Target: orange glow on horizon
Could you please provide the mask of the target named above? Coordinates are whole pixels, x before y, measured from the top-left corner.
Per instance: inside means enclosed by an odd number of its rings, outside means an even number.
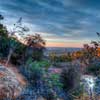
[[[71,42],[70,44],[70,42],[66,43],[57,43],[51,42],[47,42],[46,45],[46,47],[83,47],[83,44],[81,43],[72,42],[74,43]]]

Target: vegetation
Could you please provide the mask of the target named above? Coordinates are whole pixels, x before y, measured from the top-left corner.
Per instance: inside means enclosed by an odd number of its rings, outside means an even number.
[[[63,89],[66,91],[70,91],[78,87],[80,83],[80,74],[77,69],[76,70],[73,66],[69,68],[64,68],[61,74],[61,80],[63,84]]]
[[[32,58],[29,58],[27,62],[26,61],[25,71],[24,71],[26,76],[27,76],[28,79],[32,82],[37,82],[37,81],[42,79],[43,78],[43,74],[45,74],[45,72],[49,65],[49,62],[45,61],[34,61],[34,63]]]
[[[35,60],[41,60],[41,59],[43,56],[43,51],[45,48],[45,42],[39,34],[34,34],[36,35],[28,35],[28,36],[24,38],[26,45],[27,43],[28,48],[27,49],[27,54],[26,52],[27,56],[33,56],[31,57]],[[28,53],[28,51],[29,51],[29,52]],[[34,52],[33,53],[33,51],[34,51]]]
[[[28,36],[24,38],[24,35],[23,38],[24,40],[22,41],[25,41],[26,45],[21,43],[18,39],[15,34],[17,32],[18,34],[19,32],[21,36],[23,34],[28,31],[29,31],[28,28],[27,28],[24,26],[22,26],[22,19],[21,17],[15,25],[14,23],[14,27],[12,31],[13,32],[8,32],[6,28],[6,27],[3,26],[3,24],[0,24],[0,53],[1,59],[3,56],[6,60],[7,59],[6,65],[8,65],[9,61],[16,65],[17,64],[22,64],[30,57],[28,56],[33,56],[31,57],[35,60],[39,60],[42,59],[43,55],[43,51],[45,47],[43,46],[45,46],[45,42],[41,37],[39,34],[31,35],[32,36],[28,35]],[[1,17],[1,21],[3,19],[2,15]]]
[[[6,65],[8,65],[9,61],[10,61],[11,57],[13,54],[15,50],[18,46],[19,42],[15,34],[16,33],[23,33],[28,31],[28,30],[24,28],[26,27],[23,27],[21,22],[22,20],[22,19],[21,17],[15,25],[14,23],[14,27],[12,31],[13,32],[8,32],[8,37],[10,38],[9,41],[9,53],[7,59]]]
[[[55,53],[53,52],[49,54],[50,61],[54,63],[65,62],[70,62],[74,59],[73,58],[69,52],[64,54],[58,55]]]
[[[95,76],[99,76],[100,74],[100,65],[97,65],[93,64],[89,66],[86,68],[86,73],[87,73],[91,74]]]

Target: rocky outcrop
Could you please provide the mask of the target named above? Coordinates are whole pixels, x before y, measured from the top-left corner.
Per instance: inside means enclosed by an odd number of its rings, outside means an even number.
[[[16,98],[21,92],[23,88],[23,86],[19,81],[17,78],[16,74],[10,69],[1,65],[0,66],[0,100],[2,100],[6,98]]]

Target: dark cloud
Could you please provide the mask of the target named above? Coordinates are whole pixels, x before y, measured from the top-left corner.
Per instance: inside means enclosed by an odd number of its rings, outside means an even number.
[[[36,32],[45,33],[44,37],[49,38],[53,37],[58,38],[63,40],[64,38],[64,41],[69,38],[71,40],[80,40],[78,41],[89,39],[89,40],[97,38],[96,37],[95,32],[100,31],[100,27],[99,29],[100,23],[100,14],[99,12],[100,8],[99,3],[100,5],[100,1],[96,0],[0,0],[0,13],[4,16],[6,20],[5,20],[7,24],[12,23],[18,19],[19,17],[23,17],[24,21],[31,29],[30,29],[32,33]],[[50,34],[52,35],[47,35]]]

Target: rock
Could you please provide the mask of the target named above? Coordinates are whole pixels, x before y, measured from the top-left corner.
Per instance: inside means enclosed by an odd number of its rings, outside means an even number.
[[[53,73],[59,74],[63,71],[62,70],[61,68],[51,67],[48,69],[48,72]]]
[[[45,99],[41,96],[40,97],[39,96],[37,100],[47,100]]]
[[[8,68],[4,66],[0,65],[0,100],[2,100],[6,98],[16,98],[21,92],[23,88],[23,87],[17,79],[16,75],[13,71]]]
[[[4,77],[6,75],[2,72],[0,72],[0,78]]]

